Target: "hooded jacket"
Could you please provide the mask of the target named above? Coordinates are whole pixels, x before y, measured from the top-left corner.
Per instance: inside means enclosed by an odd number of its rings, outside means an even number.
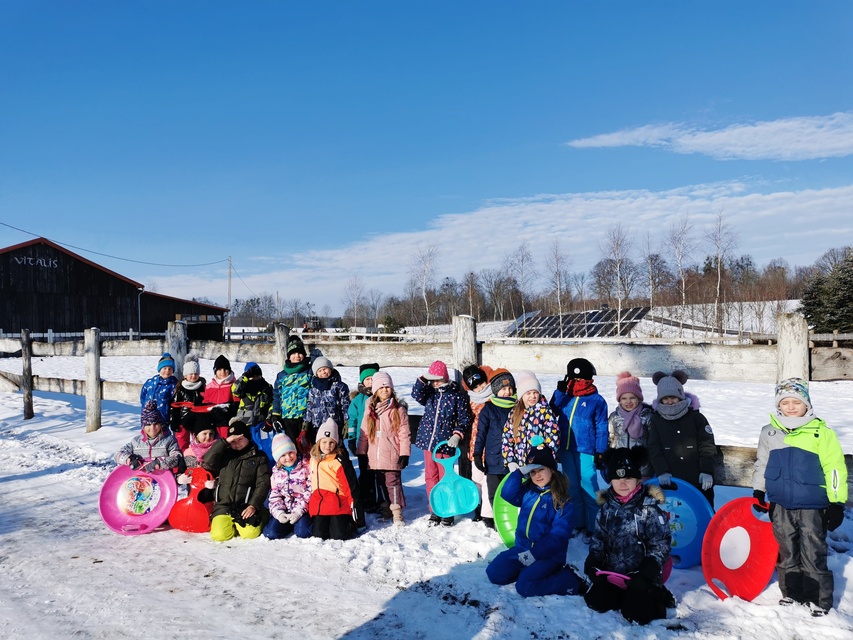
[[[308,463],[301,455],[293,469],[288,470],[283,467],[275,466],[271,476],[271,487],[269,497],[269,509],[272,517],[277,519],[280,515],[291,514],[297,514],[301,515],[307,512],[309,499],[311,494],[310,471]]]
[[[217,440],[204,457],[204,463],[214,476],[218,476],[215,492],[215,503],[212,516],[223,515],[231,515],[233,509],[240,509],[253,505],[259,514],[264,508],[264,503],[270,493],[270,468],[267,456],[258,450],[251,440],[244,449],[237,451],[231,448],[225,440]]]
[[[396,402],[392,397],[391,404],[384,411],[380,405],[378,417],[369,401],[367,406],[357,445],[357,455],[368,455],[370,470],[393,471],[401,470],[398,460],[400,456],[411,456],[410,429],[406,407]],[[367,434],[367,418],[372,414],[378,421],[374,442],[369,440]],[[394,427],[393,418],[396,413],[398,426]]]
[[[415,382],[411,392],[412,398],[425,408],[418,429],[415,443],[417,447],[432,453],[439,442],[446,440],[455,434],[463,438],[470,430],[473,419],[467,394],[463,392],[457,383],[451,382],[437,389],[420,376]],[[454,451],[444,445],[438,452],[439,454],[452,455]]]
[[[560,431],[560,448],[591,455],[604,452],[608,445],[608,408],[605,399],[597,392],[582,396],[572,396],[558,389],[554,391],[550,404],[557,417]]]

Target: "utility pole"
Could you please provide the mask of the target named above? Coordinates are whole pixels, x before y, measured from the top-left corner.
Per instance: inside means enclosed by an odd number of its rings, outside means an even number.
[[[227,306],[229,310],[227,320],[227,335],[230,340],[231,324],[231,307],[232,303],[231,296],[232,268],[232,258],[229,254],[228,261],[228,290],[227,294],[228,300]]]

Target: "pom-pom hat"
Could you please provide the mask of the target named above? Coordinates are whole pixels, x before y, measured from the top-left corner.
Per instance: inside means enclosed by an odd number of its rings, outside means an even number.
[[[521,468],[521,472],[526,475],[536,469],[543,467],[547,467],[555,471],[557,470],[557,464],[552,451],[550,447],[546,446],[541,436],[534,436],[531,440],[531,448],[528,453],[526,459],[526,464]]]
[[[142,408],[140,417],[141,421],[141,426],[144,427],[148,425],[157,424],[164,425],[165,423],[162,415],[158,409],[155,401],[149,400]]]
[[[173,358],[171,354],[167,352],[164,352],[158,362],[157,369],[158,372],[162,370],[165,367],[171,367],[174,371],[175,367],[175,363]]]
[[[636,396],[641,403],[644,399],[640,385],[639,379],[626,371],[618,374],[616,384],[616,398],[618,402],[625,393],[630,393]]]
[[[198,375],[200,372],[200,368],[197,356],[191,353],[186,356],[183,368],[183,372],[185,376],[193,374]]]
[[[439,360],[435,360],[430,366],[427,373],[423,375],[423,379],[430,381],[449,381],[449,376],[446,364]]]

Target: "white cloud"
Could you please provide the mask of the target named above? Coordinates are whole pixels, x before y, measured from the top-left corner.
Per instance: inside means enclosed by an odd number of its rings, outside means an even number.
[[[678,123],[643,126],[571,141],[567,145],[576,148],[590,148],[636,146],[665,148],[680,154],[704,154],[717,159],[780,160],[804,160],[846,156],[853,154],[853,112],[840,112],[827,116],[799,117],[746,124],[736,124],[717,130],[703,130]]]

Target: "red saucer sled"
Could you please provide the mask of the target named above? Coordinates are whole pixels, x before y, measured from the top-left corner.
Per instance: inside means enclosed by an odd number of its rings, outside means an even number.
[[[169,513],[168,522],[173,528],[187,532],[202,533],[210,531],[210,517],[214,506],[212,502],[206,503],[199,501],[198,496],[199,492],[204,489],[205,482],[213,479],[212,474],[200,467],[186,469],[186,475],[191,477],[189,496],[176,502]]]
[[[778,553],[778,545],[773,534],[771,523],[758,519],[752,508],[759,503],[753,497],[743,497],[729,502],[716,513],[709,524],[703,540],[701,562],[704,576],[711,589],[722,601],[731,595],[750,602],[765,589],[773,574]],[[716,583],[725,587],[724,592]]]

